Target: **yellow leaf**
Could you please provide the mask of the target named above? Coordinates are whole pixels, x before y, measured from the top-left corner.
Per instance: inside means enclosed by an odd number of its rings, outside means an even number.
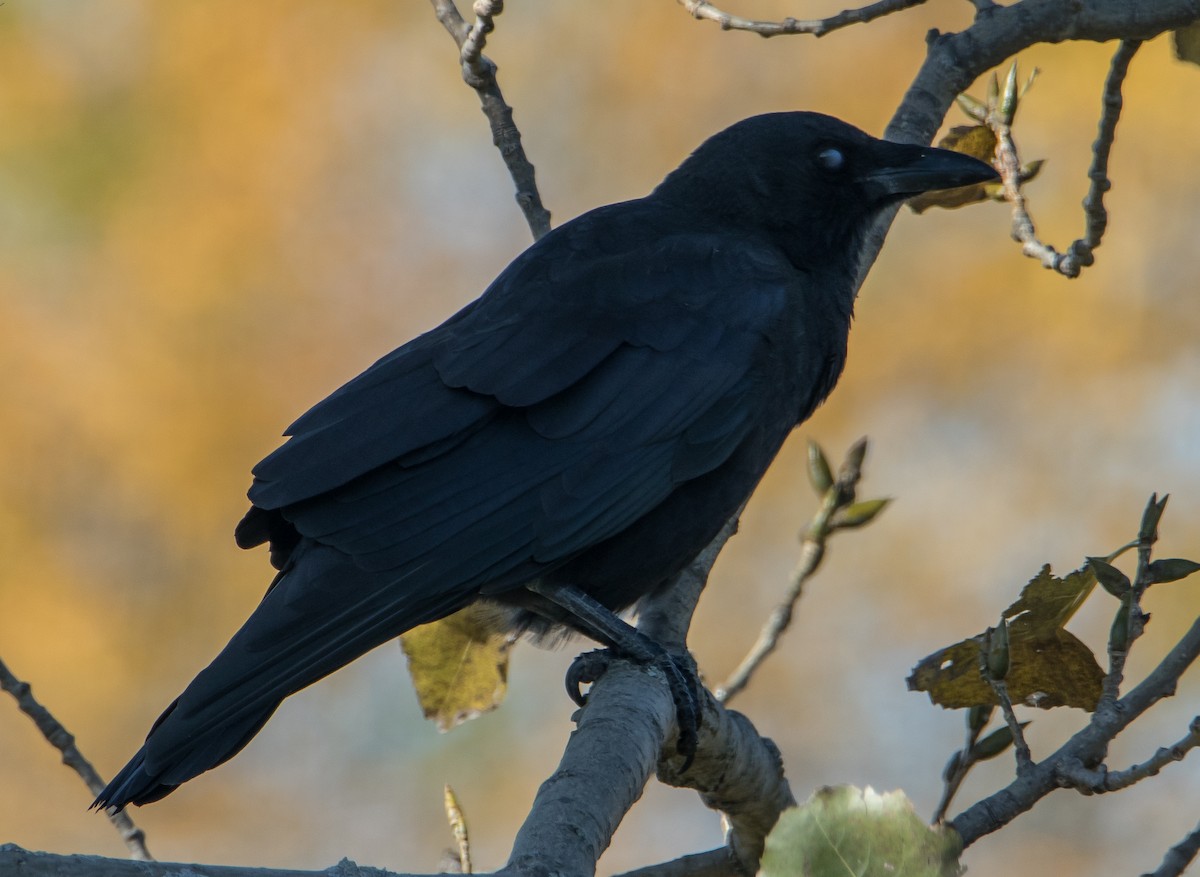
[[[1002,615],[1008,621],[1009,669],[1004,679],[1014,701],[1042,708],[1068,705],[1092,712],[1099,698],[1103,673],[1089,648],[1063,627],[1095,587],[1096,578],[1088,565],[1059,579],[1046,564]],[[920,660],[907,681],[910,689],[928,692],[933,702],[950,709],[997,703],[990,685],[982,678],[979,667],[980,637],[969,638]]]
[[[1174,31],[1172,35],[1172,42],[1177,59],[1195,64],[1200,64],[1200,23],[1195,23]]]
[[[969,155],[990,164],[994,157],[996,138],[991,129],[985,125],[955,126],[938,144],[939,147]],[[907,201],[910,208],[918,214],[931,207],[952,209],[989,199],[985,184],[977,184],[954,189],[923,193]]]
[[[410,675],[425,716],[436,721],[440,730],[445,731],[498,706],[505,696],[509,651],[514,640],[509,634],[497,632],[487,607],[470,606],[441,620],[412,629],[400,638],[402,647],[408,659]]]

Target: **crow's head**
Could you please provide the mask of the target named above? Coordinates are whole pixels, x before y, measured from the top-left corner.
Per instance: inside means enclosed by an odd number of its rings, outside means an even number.
[[[806,112],[786,112],[756,116],[743,120],[711,137],[656,189],[654,196],[696,212],[698,218],[732,226],[751,233],[766,233],[801,268],[838,259],[843,254],[855,262],[862,233],[882,209],[925,191],[960,187],[993,179],[998,175],[990,166],[971,157],[946,150],[882,141],[830,116]]]

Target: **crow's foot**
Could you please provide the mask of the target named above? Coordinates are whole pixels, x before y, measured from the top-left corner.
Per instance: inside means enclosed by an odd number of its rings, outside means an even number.
[[[640,665],[657,668],[666,678],[675,709],[678,732],[676,751],[685,758],[681,771],[686,771],[692,763],[697,749],[701,715],[702,693],[696,665],[690,654],[670,652],[649,638],[641,636],[634,655],[608,649],[595,650],[581,654],[572,663],[567,673],[565,682],[568,694],[577,705],[584,706],[588,698],[581,686],[597,682],[609,668],[615,657],[622,657]]]
[[[598,649],[577,655],[568,669],[565,680],[566,689],[569,696],[577,706],[583,707],[587,701],[587,694],[582,691],[582,686],[594,683],[600,679],[608,669],[613,659],[611,652],[607,649]]]

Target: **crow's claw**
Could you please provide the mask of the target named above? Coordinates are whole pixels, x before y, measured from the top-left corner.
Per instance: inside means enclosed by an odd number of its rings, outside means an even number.
[[[582,686],[598,681],[608,669],[612,660],[612,653],[606,649],[598,649],[578,655],[568,669],[565,680],[566,689],[569,696],[576,705],[582,707],[587,703],[587,694],[582,692]]]
[[[691,766],[698,747],[698,733],[701,723],[701,685],[695,663],[689,652],[677,653],[664,650],[652,664],[664,672],[675,708],[678,733],[676,752],[684,757],[684,762],[678,771],[685,772]]]
[[[666,678],[675,709],[678,732],[676,751],[685,758],[680,772],[686,771],[692,763],[698,746],[698,732],[701,722],[701,686],[694,660],[687,652],[677,653],[668,651],[652,641],[643,639],[638,655],[619,655],[641,665],[657,668]],[[580,654],[570,665],[565,680],[567,693],[578,706],[585,706],[588,696],[581,691],[582,686],[598,681],[608,669],[615,656],[613,650],[601,649]]]

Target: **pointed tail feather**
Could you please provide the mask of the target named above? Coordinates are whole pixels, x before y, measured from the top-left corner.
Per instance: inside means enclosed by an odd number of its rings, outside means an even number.
[[[419,567],[406,571],[366,572],[338,550],[305,540],[294,553],[292,567],[285,572],[222,652],[200,673],[156,721],[140,750],[95,799],[92,808],[119,809],[131,803],[140,805],[161,799],[181,784],[233,757],[256,735],[283,699],[416,625],[445,616],[467,604],[471,594],[459,588],[447,593],[417,575]]]

